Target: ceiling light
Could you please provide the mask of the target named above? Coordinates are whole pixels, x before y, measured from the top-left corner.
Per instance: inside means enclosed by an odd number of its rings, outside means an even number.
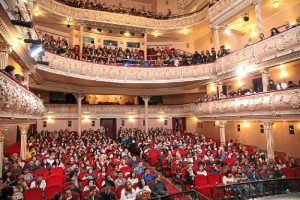
[[[278,8],[280,4],[278,0],[277,0],[273,2],[273,6],[274,8]]]
[[[186,34],[188,33],[186,29],[185,29],[182,31],[184,35],[188,35]]]
[[[127,38],[128,36],[129,38],[130,34],[129,32],[125,32],[124,34]]]
[[[242,26],[242,22],[238,22],[238,27],[241,28]]]
[[[239,77],[245,76],[247,72],[246,71],[244,66],[242,66],[238,68],[236,72]]]
[[[38,11],[34,11],[34,16],[38,16],[39,14],[39,12]]]
[[[157,31],[155,34],[154,32],[154,37],[157,37],[158,35]]]
[[[251,37],[256,37],[257,35],[256,31],[254,29],[251,34]]]

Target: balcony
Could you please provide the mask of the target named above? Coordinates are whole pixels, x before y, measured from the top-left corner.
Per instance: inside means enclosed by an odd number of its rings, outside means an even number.
[[[43,104],[42,100],[17,81],[12,77],[2,70],[0,70],[0,113],[1,121],[5,121],[6,118],[10,124],[13,119],[24,119],[28,120],[37,119],[41,118],[46,112],[46,109]]]
[[[276,91],[225,99],[201,103],[197,104],[193,103],[181,105],[149,105],[148,111],[149,117],[159,118],[161,116],[167,117],[190,116],[195,116],[201,120],[240,120],[277,119],[299,119],[300,115],[300,88],[296,88],[280,91]],[[114,118],[128,118],[130,115],[138,118],[143,118],[145,113],[144,106],[138,105],[82,105],[82,114],[93,118],[109,117]],[[77,118],[77,105],[46,104],[47,110],[48,110],[47,115],[56,118]]]
[[[97,64],[88,62],[84,62],[67,58],[53,54],[47,52],[44,58],[45,61],[49,61],[49,66],[43,65],[37,65],[37,69],[47,72],[81,79],[106,82],[121,83],[174,83],[194,81],[209,80],[217,75],[219,79],[230,78],[236,76],[236,70],[242,66],[247,73],[258,71],[262,69],[271,67],[296,60],[300,58],[300,26],[297,26],[272,37],[266,39],[221,58],[218,59],[215,63],[176,67],[151,68],[133,67],[123,67]]]
[[[101,11],[91,10],[84,9],[71,7],[58,2],[54,0],[37,0],[38,5],[47,10],[58,15],[80,21],[99,22],[121,25],[151,29],[160,30],[168,30],[183,28],[196,25],[207,19],[206,18],[207,12],[207,8],[194,13],[163,20],[143,17],[125,14],[113,13]]]

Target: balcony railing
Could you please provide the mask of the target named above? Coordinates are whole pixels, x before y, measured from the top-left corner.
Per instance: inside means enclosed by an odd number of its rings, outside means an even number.
[[[90,63],[67,58],[46,52],[44,59],[45,61],[49,61],[49,66],[43,65],[37,65],[37,68],[49,72],[72,77],[90,80],[120,83],[162,83],[183,82],[201,80],[207,80],[216,75],[228,74],[233,72],[232,78],[235,76],[235,71],[240,67],[244,67],[245,72],[253,72],[279,64],[299,59],[300,45],[300,26],[296,26],[279,34],[261,41],[245,48],[218,59],[215,63],[196,65],[176,67],[148,68],[134,67],[122,67]],[[281,59],[276,61],[279,57]]]
[[[42,60],[49,61],[49,65],[38,65],[38,68],[42,70],[67,76],[91,80],[102,81],[106,82],[127,83],[166,83],[187,81],[204,80],[209,79],[211,75],[215,74],[214,68],[214,64],[207,64],[182,67],[143,68],[137,67],[122,67],[106,65],[97,64],[88,62],[85,62],[67,58],[50,53],[46,52],[45,56]]]
[[[0,116],[3,118],[14,118],[37,119],[42,117],[46,112],[44,105],[42,100],[17,81],[12,77],[2,70],[0,70]]]
[[[239,119],[280,119],[284,118],[299,119],[300,115],[300,88],[294,88],[296,89],[291,89],[261,93],[253,95],[247,95],[239,97],[225,99],[201,103],[192,103],[181,105],[149,105],[148,112],[150,117],[158,117],[162,116],[167,117],[190,116],[196,116],[200,119],[206,120]],[[144,111],[144,106],[138,105],[82,105],[82,114],[87,115],[92,118],[103,117],[117,117],[121,118],[130,116],[139,117],[144,117],[145,109]],[[47,114],[54,117],[65,118],[77,117],[77,105],[55,104],[47,104],[46,106],[48,111]]]
[[[195,115],[203,119],[217,119],[246,118],[250,119],[267,118],[282,118],[284,117],[295,118],[299,117],[300,113],[299,109],[300,107],[300,87],[295,89],[290,89],[279,91],[275,91],[255,94],[253,95],[246,95],[239,97],[225,99],[208,102],[200,103],[195,106]]]
[[[138,16],[107,12],[94,10],[90,10],[78,8],[71,7],[58,2],[54,0],[37,0],[38,4],[45,9],[49,11],[58,15],[74,19],[75,20],[79,20],[95,22],[100,22],[114,24],[129,26],[151,29],[161,30],[160,29],[167,30],[165,29],[183,28],[196,25],[200,23],[206,19],[207,12],[207,8],[191,14],[180,16],[175,17],[177,18],[161,19],[154,19],[142,17]]]

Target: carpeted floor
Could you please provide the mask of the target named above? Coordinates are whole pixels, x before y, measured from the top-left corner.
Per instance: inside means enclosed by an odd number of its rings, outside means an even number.
[[[180,190],[166,178],[164,177],[163,176],[161,173],[156,171],[154,167],[149,166],[147,163],[143,162],[144,163],[144,167],[149,168],[151,173],[154,174],[158,173],[159,174],[161,175],[161,179],[165,184],[168,190],[169,194],[172,194],[177,193],[182,191]]]

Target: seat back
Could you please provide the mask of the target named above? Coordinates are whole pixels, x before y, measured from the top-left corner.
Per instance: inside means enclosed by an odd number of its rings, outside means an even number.
[[[24,193],[24,200],[42,200],[43,198],[43,194],[42,194],[43,192],[41,188],[33,188],[26,190]]]
[[[284,175],[288,178],[291,178],[295,177],[293,170],[290,168],[282,168],[281,171],[283,174]]]
[[[55,193],[60,192],[62,192],[62,186],[60,185],[49,185],[51,186],[47,186],[45,189],[45,198],[46,200],[48,199],[52,199],[55,194]]]
[[[211,185],[215,185],[219,183],[220,182],[219,178],[219,174],[209,174],[207,175],[208,183]]]
[[[123,184],[124,185],[119,185],[116,189],[117,199],[120,199],[121,197],[121,191],[124,189],[125,185]]]
[[[201,186],[208,185],[207,181],[207,177],[203,175],[196,175],[194,178],[194,186]]]
[[[300,177],[300,167],[296,167],[298,168],[294,168],[294,169],[293,172],[294,170],[294,174],[296,177]]]
[[[47,180],[47,184],[48,186],[51,185],[57,185],[55,184],[61,185],[63,182],[63,176],[59,175],[53,175],[49,176]]]
[[[50,175],[61,175],[62,177],[63,173],[63,168],[61,167],[53,167],[55,168],[51,168],[50,171]]]
[[[34,176],[37,177],[39,173],[40,175],[40,173],[43,174],[43,178],[46,179],[47,179],[49,175],[49,171],[46,169],[39,169],[34,172]]]

